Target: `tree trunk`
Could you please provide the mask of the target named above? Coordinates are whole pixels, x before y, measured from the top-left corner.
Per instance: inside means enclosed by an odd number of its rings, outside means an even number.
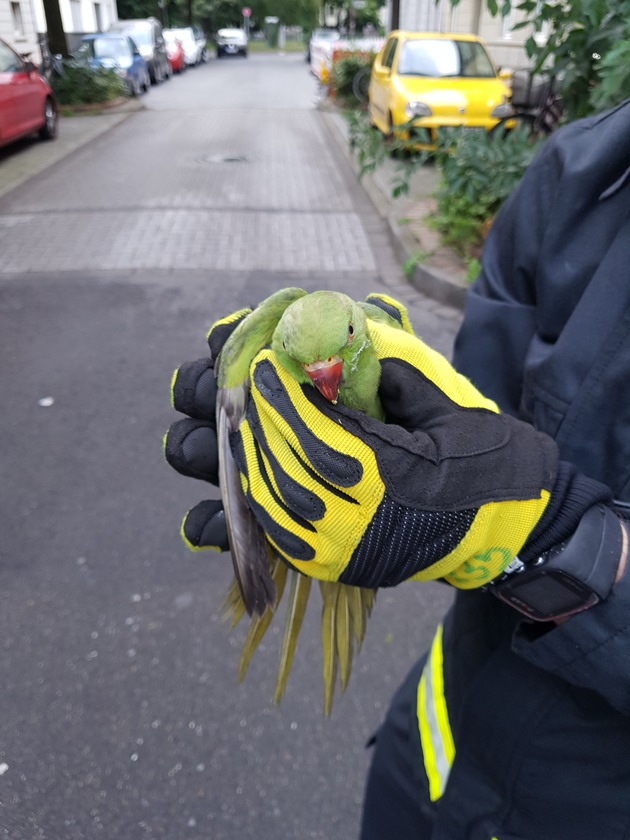
[[[400,20],[400,0],[392,0],[390,10],[390,31],[396,30],[399,28]]]
[[[54,55],[60,54],[66,59],[69,55],[59,4],[59,0],[43,0],[44,11],[46,20],[48,45],[50,53]]]

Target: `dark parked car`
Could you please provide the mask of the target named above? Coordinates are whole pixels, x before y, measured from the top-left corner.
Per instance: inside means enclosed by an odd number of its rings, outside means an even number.
[[[109,28],[110,32],[124,33],[130,36],[138,47],[142,56],[148,65],[151,81],[154,85],[172,76],[172,69],[168,57],[161,24],[157,18],[150,17],[145,19],[118,20],[112,23]]]
[[[4,41],[0,39],[0,146],[6,145],[18,139],[38,132],[40,139],[52,139],[57,135],[58,115],[57,105],[52,90],[44,78],[40,76],[33,63],[17,53]]]
[[[84,61],[93,67],[101,67],[113,70],[120,78],[124,80],[131,95],[138,96],[150,88],[150,77],[147,63],[132,38],[125,34],[109,33],[92,34],[83,37],[75,54],[75,60]]]

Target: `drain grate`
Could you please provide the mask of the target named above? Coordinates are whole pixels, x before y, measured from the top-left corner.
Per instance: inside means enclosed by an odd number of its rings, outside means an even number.
[[[197,159],[199,163],[216,165],[217,164],[246,163],[249,161],[246,155],[230,154],[227,155],[218,154],[214,155],[204,155]]]

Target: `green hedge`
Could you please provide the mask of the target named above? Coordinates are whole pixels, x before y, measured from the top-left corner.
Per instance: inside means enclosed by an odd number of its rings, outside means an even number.
[[[130,95],[126,83],[112,70],[101,68],[93,68],[83,65],[65,64],[63,76],[54,78],[52,84],[58,103],[62,106],[67,106],[103,103],[118,98]]]

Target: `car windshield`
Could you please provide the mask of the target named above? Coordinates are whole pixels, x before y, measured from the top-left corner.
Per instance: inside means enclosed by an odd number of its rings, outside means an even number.
[[[339,32],[332,30],[319,29],[315,29],[312,34],[312,39],[315,40],[334,40],[339,38]]]
[[[453,77],[492,78],[496,77],[496,72],[483,46],[473,41],[414,39],[403,43],[397,70],[400,75],[435,77]]]
[[[172,32],[173,36],[179,39],[182,43],[186,43],[194,42],[194,37],[191,29],[187,28],[183,29],[177,29]]]
[[[92,48],[94,56],[101,58],[109,58],[116,59],[127,56],[129,52],[126,43],[123,39],[95,38],[92,42]]]
[[[147,45],[151,46],[151,30],[147,27],[130,28],[129,33],[137,45],[147,46]]]

